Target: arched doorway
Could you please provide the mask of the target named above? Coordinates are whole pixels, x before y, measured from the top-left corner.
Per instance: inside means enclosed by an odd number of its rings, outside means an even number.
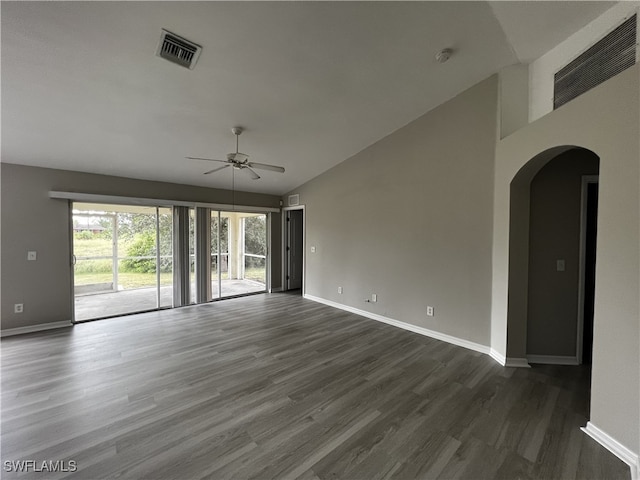
[[[591,150],[571,145],[551,148],[533,157],[517,172],[510,184],[508,299],[507,306],[507,357],[528,359],[533,362],[575,364],[582,362],[578,357],[578,301],[581,275],[585,273],[580,266],[580,239],[582,207],[582,176],[598,174],[599,157]],[[569,204],[558,205],[564,198]],[[556,312],[549,317],[549,311]]]
[[[506,366],[529,366],[526,357],[527,341],[528,223],[521,229],[515,226],[517,219],[528,219],[528,202],[528,187],[518,188],[518,182],[528,183],[541,167],[560,153],[575,147],[586,147],[600,157],[600,172],[598,217],[597,262],[592,366],[588,421],[585,431],[599,443],[613,449],[619,457],[637,467],[637,453],[640,449],[637,426],[639,422],[640,382],[638,356],[640,261],[638,246],[640,242],[640,175],[640,146],[638,136],[640,118],[638,114],[639,68],[634,68],[617,76],[582,96],[497,142],[494,181],[494,218],[492,262],[491,354],[495,360]],[[524,191],[527,195],[525,199],[510,198]],[[633,457],[624,452],[635,452]]]
[[[595,255],[599,158],[593,152],[576,147],[553,158],[538,171],[531,181],[530,192],[527,317],[527,360],[531,363],[578,365],[585,360],[590,363],[592,343],[595,266]]]

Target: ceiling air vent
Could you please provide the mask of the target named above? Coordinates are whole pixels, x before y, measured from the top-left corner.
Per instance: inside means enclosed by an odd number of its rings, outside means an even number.
[[[193,69],[202,49],[200,46],[181,37],[168,31],[163,29],[159,46],[157,51],[157,55],[181,66],[191,69]]]
[[[554,83],[554,110],[625,70],[636,63],[636,47],[637,15],[633,15],[614,30],[555,74]]]

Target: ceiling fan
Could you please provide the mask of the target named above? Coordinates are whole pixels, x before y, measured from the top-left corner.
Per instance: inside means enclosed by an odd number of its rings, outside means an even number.
[[[205,175],[220,171],[226,168],[231,167],[238,170],[245,170],[250,174],[252,179],[256,180],[261,178],[254,169],[259,169],[272,171],[280,173],[284,173],[284,167],[254,162],[249,162],[249,156],[238,151],[238,140],[240,135],[243,131],[243,127],[233,127],[231,130],[234,135],[236,135],[236,153],[227,153],[227,160],[223,160],[197,157],[185,157],[188,159],[209,161],[225,163],[225,165],[204,172]]]

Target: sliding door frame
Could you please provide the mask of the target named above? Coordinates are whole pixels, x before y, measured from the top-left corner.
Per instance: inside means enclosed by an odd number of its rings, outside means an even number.
[[[74,200],[67,200],[68,208],[68,229],[69,239],[68,246],[69,250],[70,284],[70,293],[71,291],[70,299],[71,323],[74,324],[79,323],[76,321],[75,308],[75,262],[76,264],[74,249],[74,239],[73,216],[73,208]]]
[[[90,320],[76,320],[75,301],[74,248],[73,209],[74,203],[89,203],[105,205],[142,206],[155,208],[156,212],[155,224],[156,228],[156,280],[157,296],[156,309],[144,311],[153,311],[168,308],[176,308],[175,303],[170,307],[161,307],[160,280],[160,262],[161,258],[160,245],[159,211],[161,208],[186,207],[194,209],[199,208],[207,208],[218,213],[218,229],[222,212],[249,213],[264,214],[266,219],[266,230],[265,288],[264,292],[271,293],[273,265],[272,213],[283,213],[283,209],[276,207],[264,207],[210,203],[135,197],[59,191],[51,190],[48,198],[67,201],[68,215],[70,286],[71,323],[82,323]],[[225,297],[221,296],[220,239],[218,235],[218,298],[209,300],[211,301],[234,297]],[[290,209],[304,209],[304,205]],[[303,292],[304,290],[304,267],[303,269]],[[176,269],[174,264],[171,269]],[[176,288],[175,283],[172,288]]]

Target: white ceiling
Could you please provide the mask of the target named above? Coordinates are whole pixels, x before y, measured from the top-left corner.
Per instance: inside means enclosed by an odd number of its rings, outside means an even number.
[[[604,2],[48,2],[2,2],[2,162],[58,168],[230,189],[230,168],[218,174],[201,175],[216,164],[187,160],[185,156],[222,158],[236,147],[230,128],[239,124],[247,129],[240,139],[240,150],[250,155],[253,161],[285,166],[285,174],[264,171],[260,180],[252,180],[242,172],[236,174],[236,189],[283,195],[504,67],[536,58],[614,4]],[[204,46],[195,70],[185,69],[155,56],[162,27]],[[433,59],[436,52],[447,46],[456,51],[450,62],[440,65]]]
[[[589,23],[615,4],[615,2],[587,1],[491,1],[490,4],[520,62],[529,63],[559,44],[569,36]]]

